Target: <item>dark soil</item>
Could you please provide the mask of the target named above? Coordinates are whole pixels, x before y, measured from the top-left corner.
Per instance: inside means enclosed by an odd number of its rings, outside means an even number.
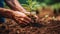
[[[60,21],[57,21],[51,20],[49,24],[45,25],[38,23],[34,23],[30,24],[32,23],[25,25],[19,25],[15,22],[12,20],[8,19],[6,23],[0,25],[0,34],[60,34]],[[43,23],[43,22],[42,21],[42,23]]]

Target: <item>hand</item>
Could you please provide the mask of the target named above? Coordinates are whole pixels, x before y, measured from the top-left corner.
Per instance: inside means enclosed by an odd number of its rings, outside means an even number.
[[[37,22],[39,17],[35,14],[33,14],[29,12],[25,11],[26,12],[22,12],[24,13],[29,17],[35,22],[36,21]]]
[[[12,13],[14,14],[14,19],[17,23],[22,24],[26,24],[30,22],[32,22],[31,18],[27,17],[27,15],[21,12],[15,11],[17,12]]]

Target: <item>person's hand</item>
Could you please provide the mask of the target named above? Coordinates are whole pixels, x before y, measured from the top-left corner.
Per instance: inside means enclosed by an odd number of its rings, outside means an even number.
[[[17,23],[22,24],[26,24],[32,22],[31,18],[27,17],[27,15],[21,12],[15,11],[17,12],[12,13],[14,14],[14,19]]]
[[[25,14],[29,17],[35,22],[36,20],[36,23],[39,17],[34,13],[25,11],[26,12],[22,12]]]

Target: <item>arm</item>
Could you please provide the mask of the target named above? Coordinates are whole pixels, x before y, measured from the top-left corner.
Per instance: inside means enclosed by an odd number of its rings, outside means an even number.
[[[5,0],[6,4],[12,9],[16,11],[26,12],[26,11],[21,5],[18,1],[19,0]]]
[[[12,9],[16,11],[18,11],[22,12],[27,15],[30,16],[31,15],[29,11],[28,13],[21,5],[22,4],[19,4],[18,0],[5,0],[6,4]],[[35,17],[35,16],[34,15],[34,17]]]
[[[25,24],[31,22],[31,19],[24,14],[24,13],[16,11],[15,13],[13,10],[8,9],[0,8],[0,16],[1,16],[12,19],[16,21],[17,23],[21,24],[21,23]]]
[[[0,8],[0,16],[6,17],[7,18],[11,18],[12,20],[13,16],[13,10],[2,8]]]

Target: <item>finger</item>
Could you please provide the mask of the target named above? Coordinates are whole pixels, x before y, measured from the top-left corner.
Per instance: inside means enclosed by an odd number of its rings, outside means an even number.
[[[27,25],[28,23],[26,21],[22,21],[22,24]]]
[[[17,24],[22,24],[22,21],[21,20],[17,21],[19,20],[15,20]]]
[[[29,23],[31,22],[27,20],[23,20],[24,23]]]
[[[26,25],[31,22],[27,20],[23,18],[23,19],[20,20]]]
[[[21,19],[16,18],[16,20],[15,20],[18,24],[22,24],[23,23]]]
[[[25,18],[21,18],[17,20],[21,21],[21,23],[26,24],[30,22],[24,19]]]
[[[36,15],[34,15],[36,21],[40,18]]]
[[[25,21],[20,21],[22,22],[18,24],[22,24],[26,25],[29,24]]]
[[[34,22],[33,21],[31,18],[27,17],[25,17],[25,21],[26,20],[30,22]]]
[[[15,18],[14,21],[15,19],[16,23],[21,24],[28,23],[27,20],[26,22],[24,18]]]
[[[36,15],[33,16],[37,19],[38,19],[38,16]]]
[[[30,15],[30,12],[22,12],[25,13],[26,15]]]

